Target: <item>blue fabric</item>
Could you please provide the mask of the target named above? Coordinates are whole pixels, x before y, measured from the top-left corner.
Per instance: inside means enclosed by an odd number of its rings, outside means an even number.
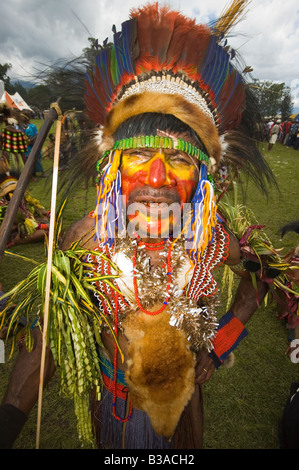
[[[237,347],[243,338],[244,339],[248,334],[248,332],[245,327],[241,333],[237,338],[233,345],[225,352],[219,357],[216,355],[214,351],[211,351],[210,356],[213,360],[216,368],[217,370],[220,366],[233,350],[237,348]],[[219,321],[218,330],[222,328],[227,324],[234,318],[234,314],[232,312],[228,311],[225,315],[223,315]]]
[[[156,434],[151,425],[148,415],[143,411],[134,408],[130,419],[126,422],[125,441],[125,449],[168,449],[173,445],[163,437]],[[113,394],[104,387],[101,397],[98,408],[93,415],[95,421],[96,427],[99,426],[100,430],[98,437],[98,444],[100,448],[105,448],[122,449],[123,443],[123,423],[115,418],[112,413],[113,405]],[[113,365],[107,357],[99,350],[100,367],[103,373],[112,380],[114,375]],[[118,397],[115,404],[115,411],[118,416],[126,416],[127,404],[127,400]],[[121,371],[117,368],[117,383],[127,386],[125,379],[125,372]]]
[[[38,134],[37,128],[34,124],[30,123],[25,130],[25,134],[27,137],[32,138]]]
[[[164,437],[156,434],[153,429],[148,416],[145,412],[134,408],[130,418],[126,423],[124,432],[124,424],[115,418],[112,413],[113,399],[113,394],[104,388],[98,408],[93,415],[95,427],[99,426],[98,439],[99,448],[106,449],[171,449],[173,446],[172,442],[168,442]],[[127,408],[127,401],[118,398],[116,404],[116,415],[125,417]]]
[[[36,126],[34,124],[30,123],[27,127],[24,132],[27,137],[31,139],[37,135],[38,135],[38,131]],[[41,161],[42,155],[41,151],[35,163],[34,169],[34,173],[39,173],[39,172],[43,173],[44,171]],[[25,153],[25,157],[27,158],[31,151],[33,147],[32,145],[28,145],[27,147],[27,151]]]
[[[110,379],[113,380],[114,376],[114,369],[112,364],[99,350],[100,366],[101,370],[105,376],[106,376]],[[125,372],[121,371],[122,370],[117,369],[117,381],[118,383],[127,387],[127,384],[125,380]]]

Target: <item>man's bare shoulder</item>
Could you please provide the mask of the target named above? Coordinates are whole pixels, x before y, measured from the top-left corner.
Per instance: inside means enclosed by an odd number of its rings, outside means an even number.
[[[75,222],[74,222],[68,230],[63,240],[61,247],[64,250],[68,249],[72,243],[81,240],[81,244],[86,248],[94,248],[96,244],[94,241],[94,219],[87,216]]]
[[[239,264],[241,260],[241,254],[239,242],[238,240],[232,232],[226,228],[226,229],[229,234],[229,255],[226,261],[226,265],[233,266]]]

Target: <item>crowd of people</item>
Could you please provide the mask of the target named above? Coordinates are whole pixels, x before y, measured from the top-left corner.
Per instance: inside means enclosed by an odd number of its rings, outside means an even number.
[[[268,150],[271,150],[273,145],[278,141],[283,145],[294,148],[295,150],[299,150],[299,121],[293,120],[286,120],[282,122],[277,119],[272,120],[268,120],[265,126],[264,139],[261,140],[268,140],[269,144]]]
[[[0,198],[0,225],[4,217],[8,205],[28,157],[38,136],[38,130],[33,120],[33,112],[25,110],[21,112],[10,108],[6,104],[2,104],[0,110]],[[18,212],[17,221],[15,222],[8,245],[32,242],[42,240],[47,230],[49,220],[45,220],[44,215],[40,213],[41,208],[45,212],[40,203],[26,191]],[[81,134],[80,119],[75,119],[76,113],[69,115],[63,116],[60,149],[59,170],[67,170],[70,161],[77,152],[80,145]],[[50,133],[37,157],[31,178],[31,182],[36,182],[38,178],[46,178],[46,174],[42,160],[54,159],[55,135]]]
[[[2,223],[12,196],[17,186],[18,180],[23,170],[38,134],[37,126],[31,122],[31,113],[18,111],[9,109],[4,103],[0,110],[1,125],[0,144],[0,224]],[[7,247],[14,245],[36,242],[43,240],[45,235],[48,231],[49,220],[49,216],[48,212],[38,200],[32,196],[27,189],[23,196],[14,222],[10,234]],[[42,153],[40,152],[34,167],[31,181],[36,181],[37,176],[46,177],[42,162]]]

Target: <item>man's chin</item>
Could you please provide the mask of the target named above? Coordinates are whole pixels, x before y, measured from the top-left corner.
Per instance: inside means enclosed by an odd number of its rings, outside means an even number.
[[[174,203],[168,204],[164,202],[147,203],[141,202],[135,202],[127,206],[127,218],[129,222],[127,229],[128,234],[135,233],[141,238],[166,238],[177,235],[174,231],[180,233],[181,207],[179,203]]]
[[[127,231],[129,236],[133,236],[137,235],[141,238],[148,238],[152,239],[161,238],[168,238],[174,236],[178,236],[181,230],[180,224],[171,217],[164,218],[158,217],[154,217],[148,218],[138,214],[136,217],[132,216],[128,217],[129,222],[127,227]]]

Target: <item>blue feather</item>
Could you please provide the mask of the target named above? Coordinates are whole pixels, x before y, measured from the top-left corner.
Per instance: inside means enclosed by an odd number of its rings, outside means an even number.
[[[96,57],[96,67],[100,75],[101,79],[101,87],[105,93],[105,95],[108,102],[112,93],[112,89],[109,76],[107,76],[109,64],[110,49],[104,49],[100,51],[100,52]]]
[[[123,59],[125,68],[128,73],[135,73],[135,66],[133,54],[133,45],[135,41],[136,37],[137,22],[135,18],[134,20],[125,21],[122,25],[122,31],[123,53]]]
[[[118,67],[119,74],[120,78],[126,70],[123,61],[123,48],[122,33],[120,32],[115,33],[113,39],[114,40],[114,44],[116,59]]]
[[[216,99],[224,82],[227,75],[227,68],[229,61],[228,56],[224,50],[219,46],[216,43],[213,49],[214,55],[212,59],[211,54],[212,51],[209,51],[209,60],[211,61],[206,63],[202,72],[202,77],[204,81],[213,91]]]

